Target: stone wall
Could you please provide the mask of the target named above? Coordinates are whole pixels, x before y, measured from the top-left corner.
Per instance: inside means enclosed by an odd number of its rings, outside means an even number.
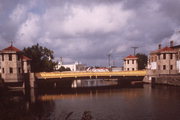
[[[160,76],[155,78],[155,84],[162,84],[169,85],[180,86],[180,75],[167,75],[169,76],[165,75],[167,76]]]
[[[1,73],[0,75],[0,88],[3,84],[3,79],[1,77]]]

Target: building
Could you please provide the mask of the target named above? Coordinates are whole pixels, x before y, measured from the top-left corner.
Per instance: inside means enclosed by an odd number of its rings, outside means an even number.
[[[73,64],[62,64],[62,62],[59,62],[55,69],[57,70],[60,69],[61,65],[62,66],[66,68],[70,68],[71,71],[85,71],[86,67],[86,65],[76,62]]]
[[[162,48],[160,43],[160,45],[159,45],[157,50],[151,52],[148,58],[148,75],[152,76],[163,75],[177,74],[180,73],[180,46],[175,46],[173,45],[173,41],[171,41],[170,44],[170,46],[167,46]]]
[[[180,45],[175,45],[177,46],[173,46],[171,47],[177,51],[176,58],[176,68],[178,73],[180,73]]]
[[[109,72],[109,68],[103,67],[89,67],[85,70],[88,72]]]
[[[138,61],[137,63],[138,58],[136,56],[130,55],[128,56],[123,59],[124,61],[124,71],[133,71],[138,70]]]
[[[19,83],[23,83],[23,77],[24,73],[29,73],[31,71],[30,62],[30,58],[27,57],[22,54],[21,50],[20,50],[12,45],[0,51],[0,63],[1,67],[0,69],[2,78],[4,82],[4,83],[8,84]]]

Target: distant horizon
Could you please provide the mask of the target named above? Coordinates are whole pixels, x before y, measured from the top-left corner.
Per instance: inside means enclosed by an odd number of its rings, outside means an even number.
[[[77,62],[81,64],[83,64],[87,66],[88,67],[108,67],[108,61],[107,59],[107,64],[105,65],[95,65],[91,64],[83,63],[80,61],[72,61],[68,62],[63,60],[63,64],[67,65],[68,63],[68,65],[71,64],[75,64]],[[113,65],[113,61],[112,59],[111,62],[112,65],[110,66],[123,67],[123,58],[128,56],[131,55],[135,55],[133,54],[135,53],[124,56],[122,59],[121,58],[119,62],[121,62],[118,66],[117,64]],[[148,54],[142,53],[139,54],[144,54],[148,56],[150,52],[151,52],[158,49],[158,46],[161,45],[162,48],[166,47],[170,47],[170,44],[171,40],[168,45],[164,45],[164,46],[161,44],[158,44],[157,48],[153,49],[155,50],[148,51]],[[55,55],[54,57],[54,61],[59,63],[60,61],[60,56],[58,59]],[[10,45],[5,47],[1,49],[0,50],[1,50],[8,47],[12,45],[12,46],[17,47],[13,44],[15,43],[11,43]],[[180,44],[176,45],[176,43],[175,45],[173,40],[173,46],[179,46]],[[37,43],[33,45],[39,44],[41,46],[39,43]],[[23,50],[25,47],[23,48],[19,50]],[[31,47],[32,46],[28,46],[26,47]],[[139,52],[136,52],[137,55]],[[65,58],[65,60],[67,59],[69,58]],[[63,58],[61,55],[62,59],[63,59]]]
[[[180,1],[176,0],[167,1],[161,0],[153,0],[149,1],[139,0],[93,0],[89,1],[83,0],[32,0],[0,0],[0,43],[0,49],[10,45],[13,40],[13,45],[20,49],[34,45],[38,43],[42,46],[46,47],[54,51],[54,55],[56,60],[61,57],[63,57],[65,63],[72,63],[76,61],[80,61],[84,64],[95,66],[108,66],[108,54],[112,54],[112,59],[117,66],[122,66],[122,58],[131,54],[133,55],[133,51],[132,47],[138,47],[135,53],[143,53],[148,55],[150,51],[154,50],[158,48],[158,44],[162,44],[162,46],[169,46],[169,42],[173,40],[175,46],[180,44]]]

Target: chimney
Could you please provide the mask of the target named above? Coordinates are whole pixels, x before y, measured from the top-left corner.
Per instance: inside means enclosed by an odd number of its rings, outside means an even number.
[[[173,47],[174,45],[174,41],[170,41],[170,47]]]
[[[158,48],[161,49],[161,44],[160,45],[159,43]]]

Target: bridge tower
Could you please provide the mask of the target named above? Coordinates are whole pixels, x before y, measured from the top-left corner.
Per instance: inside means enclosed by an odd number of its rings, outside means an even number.
[[[138,61],[137,63],[138,58],[136,56],[130,55],[124,58],[124,71],[133,71],[138,70]]]
[[[30,72],[30,62],[29,64],[30,59],[22,54],[21,50],[15,47],[11,44],[9,47],[5,48],[4,49],[0,51],[0,54],[1,74],[3,80],[6,85],[15,86],[22,86],[23,82],[23,77],[24,73],[26,73]]]

